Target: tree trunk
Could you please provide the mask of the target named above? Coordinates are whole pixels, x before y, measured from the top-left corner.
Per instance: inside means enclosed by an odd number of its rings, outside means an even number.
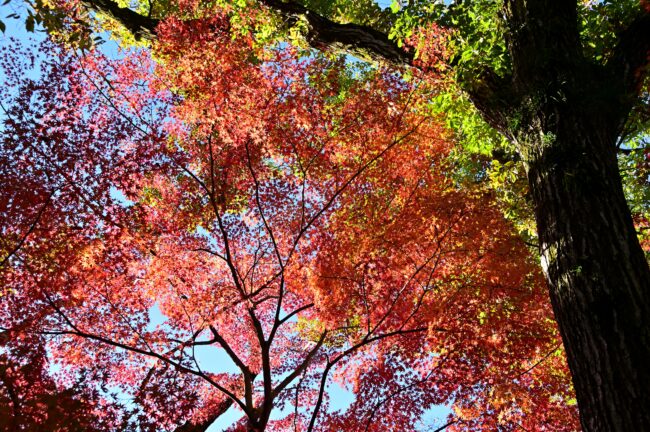
[[[589,432],[650,431],[650,269],[637,239],[632,219],[624,195],[617,164],[616,142],[637,96],[650,48],[650,14],[644,12],[621,34],[613,55],[605,66],[584,56],[580,37],[576,2],[551,0],[504,0],[506,40],[512,62],[512,75],[498,79],[488,73],[473,94],[474,103],[487,120],[513,140],[526,167],[536,217],[542,264],[549,286],[550,297],[562,337],[574,383],[583,428]]]
[[[565,105],[562,111],[553,106],[553,114],[547,112],[543,117],[555,116],[555,132],[551,134],[540,127],[527,133],[520,145],[526,166],[536,214],[543,268],[549,284],[551,301],[564,343],[576,391],[583,428],[587,431],[650,431],[650,270],[637,240],[632,220],[624,197],[617,165],[614,127],[599,116],[576,114],[580,107]]]

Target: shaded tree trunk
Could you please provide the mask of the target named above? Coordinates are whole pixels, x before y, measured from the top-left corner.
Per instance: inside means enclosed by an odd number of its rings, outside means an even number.
[[[550,297],[563,340],[575,387],[583,428],[588,431],[650,431],[650,275],[650,269],[637,239],[631,215],[625,199],[617,164],[617,140],[637,95],[641,69],[646,66],[650,34],[650,21],[646,12],[622,36],[609,64],[603,66],[584,58],[578,30],[576,2],[541,0],[506,0],[504,4],[509,48],[512,62],[512,76],[499,78],[486,74],[485,87],[471,90],[476,105],[488,120],[515,142],[526,168],[536,217],[542,264],[549,287]]]
[[[598,124],[596,119],[577,117],[569,105],[559,122],[556,137],[538,129],[538,140],[527,143],[525,158],[528,168],[528,177],[535,208],[543,267],[549,284],[551,301],[564,343],[577,395],[583,428],[588,431],[650,431],[650,309],[650,271],[636,237],[632,221],[623,193],[615,153],[615,138],[603,123]]]

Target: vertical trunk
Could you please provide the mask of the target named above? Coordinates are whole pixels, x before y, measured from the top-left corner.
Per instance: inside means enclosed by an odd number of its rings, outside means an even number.
[[[528,131],[520,146],[526,164],[536,215],[543,266],[550,288],[551,300],[564,343],[577,395],[583,427],[586,431],[650,431],[650,270],[635,235],[634,227],[623,193],[616,160],[615,135],[607,122],[597,116],[576,114],[580,107],[566,107],[541,117],[554,116],[554,134],[545,133],[542,127]]]
[[[589,432],[632,431],[650,431],[650,269],[638,241],[624,196],[616,158],[616,140],[635,100],[650,46],[649,15],[641,13],[620,38],[614,54],[606,66],[583,56],[577,2],[550,0],[503,0],[507,42],[512,64],[512,75],[499,80],[485,80],[474,93],[477,107],[492,124],[513,139],[526,166],[537,221],[542,263],[549,286],[551,300],[563,340],[575,387],[583,428]]]

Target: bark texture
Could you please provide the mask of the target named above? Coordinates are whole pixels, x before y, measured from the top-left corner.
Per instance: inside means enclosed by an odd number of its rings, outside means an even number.
[[[535,208],[543,266],[549,284],[551,300],[564,343],[577,395],[583,427],[586,431],[650,431],[650,301],[650,273],[643,253],[638,244],[630,215],[623,194],[613,146],[615,139],[597,119],[570,112],[558,112],[559,118],[555,136],[526,142],[529,181]]]
[[[501,96],[488,100],[476,93],[477,105],[495,125],[515,141],[526,167],[536,216],[542,261],[556,318],[561,332],[575,386],[583,428],[588,431],[650,431],[650,299],[650,269],[637,239],[632,219],[624,197],[616,156],[616,143],[635,97],[641,70],[646,65],[650,34],[649,18],[644,14],[621,37],[618,50],[607,67],[597,66],[583,57],[579,37],[575,3],[543,0],[507,0],[503,9],[509,26],[508,42],[513,68],[508,84],[500,83],[485,93]]]

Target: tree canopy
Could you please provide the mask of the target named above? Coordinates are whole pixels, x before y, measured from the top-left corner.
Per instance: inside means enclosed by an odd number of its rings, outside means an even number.
[[[617,153],[627,201],[621,219],[633,218],[644,245],[648,222],[647,129],[647,12],[638,2],[584,2],[575,7],[576,33],[558,41],[523,19],[526,12],[542,15],[543,2],[409,2],[382,9],[373,2],[191,1],[120,4],[107,0],[36,2],[26,16],[29,29],[42,22],[51,36],[37,50],[4,46],[3,63],[0,229],[2,354],[0,399],[9,430],[100,427],[104,430],[205,430],[228,410],[239,410],[242,418],[229,430],[419,430],[427,410],[439,405],[452,406],[452,414],[438,426],[452,430],[578,430],[576,400],[539,260],[541,256],[577,389],[584,428],[599,430],[586,402],[578,347],[571,342],[563,313],[574,313],[576,328],[593,328],[581,313],[596,310],[596,331],[609,332],[600,314],[611,314],[593,284],[586,284],[588,307],[566,303],[557,279],[579,288],[584,280],[609,280],[585,263],[599,261],[573,252],[562,231],[566,219],[576,239],[583,235],[577,218],[588,208],[582,201],[562,208],[562,192],[575,199],[574,186],[540,186],[577,157],[563,148],[567,131],[560,120],[578,114],[563,107],[585,93],[557,80],[556,71],[580,69],[589,78],[587,114],[612,126],[613,147],[602,150],[587,136],[594,155]],[[124,47],[118,54],[104,54],[96,32],[109,29]],[[634,327],[645,337],[644,298],[632,297]],[[355,397],[348,407],[331,400],[331,382],[337,382]],[[576,37],[589,65],[565,66]],[[619,372],[629,378],[647,355],[623,350],[633,361]],[[198,352],[208,346],[229,362],[206,365]],[[560,18],[545,23],[547,33],[566,30]],[[629,252],[641,273],[648,267],[643,256]],[[620,83],[595,87],[620,73]],[[649,282],[629,272],[632,286]],[[537,50],[544,56],[520,55],[525,50]],[[643,406],[643,394],[630,403]]]

